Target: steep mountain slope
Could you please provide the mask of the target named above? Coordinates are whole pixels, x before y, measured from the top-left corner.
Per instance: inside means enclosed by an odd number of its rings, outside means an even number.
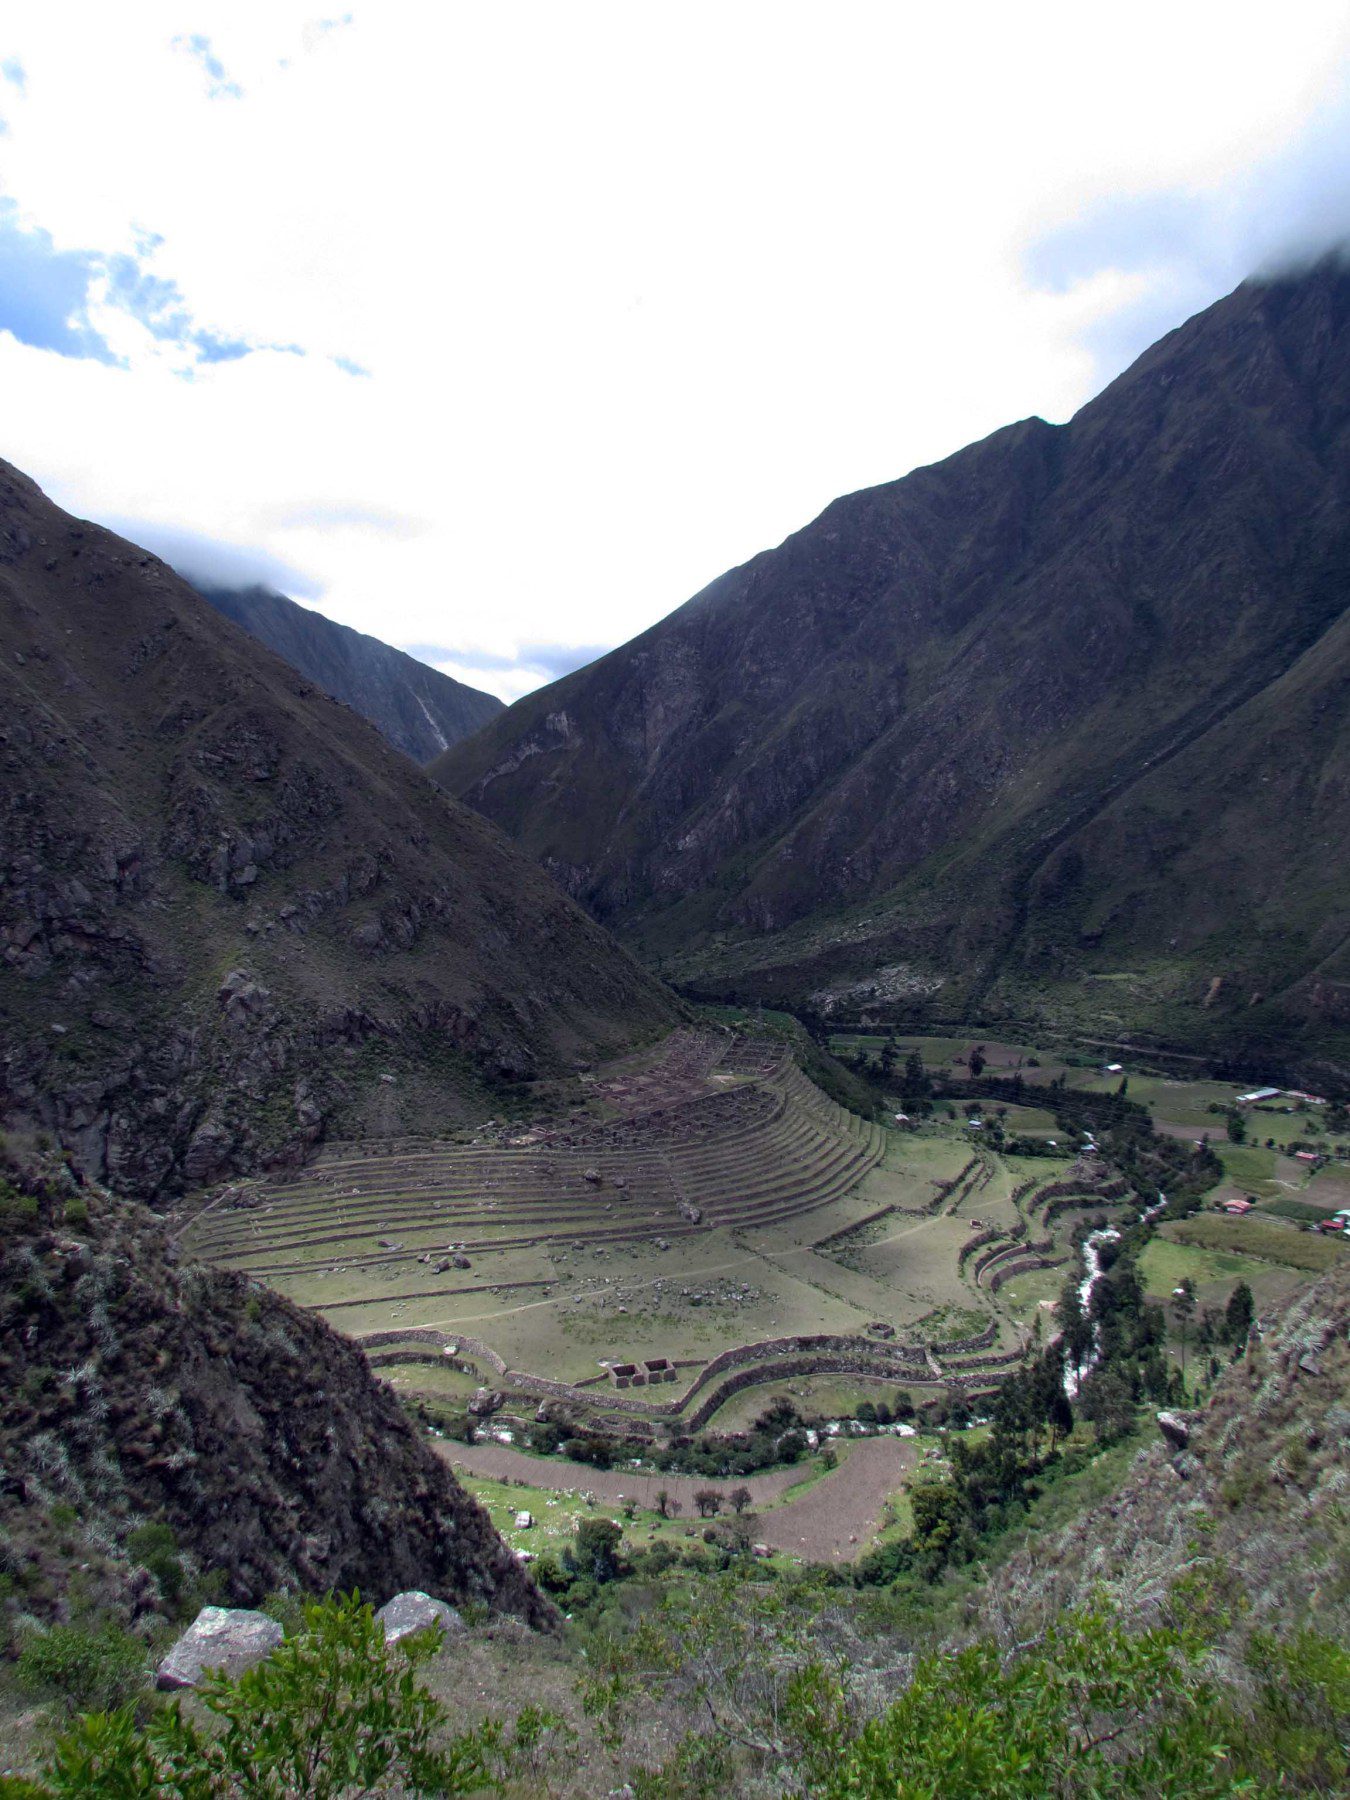
[[[85,1608],[139,1611],[160,1604],[156,1583],[123,1547],[128,1532],[148,1519],[166,1524],[201,1573],[215,1573],[228,1603],[252,1605],[280,1589],[315,1593],[357,1586],[377,1603],[404,1588],[424,1588],[452,1600],[476,1599],[539,1623],[549,1611],[483,1512],[411,1427],[391,1390],[373,1376],[361,1352],[316,1318],[254,1282],[181,1262],[163,1223],[147,1211],[50,1168],[37,1178],[9,1152],[0,1155],[0,1377],[7,1395],[0,1435],[0,1555],[7,1577],[4,1612],[50,1617],[63,1613],[76,1588]]]
[[[1243,287],[1163,340],[1063,428],[1031,418],[893,484],[840,499],[803,531],[724,577],[637,640],[514,707],[431,765],[436,778],[507,829],[571,891],[670,972],[710,991],[786,997],[841,1009],[919,1001],[940,1017],[1046,1016],[1110,1033],[1129,1028],[1283,1054],[1310,1040],[1350,1067],[1350,894],[1342,851],[1350,821],[1350,625],[1350,276],[1326,265],[1301,278]]]
[[[1167,1611],[1170,1588],[1190,1577],[1193,1603],[1206,1595],[1232,1608],[1226,1622],[1216,1610],[1214,1622],[1230,1639],[1257,1629],[1289,1631],[1311,1621],[1343,1642],[1350,1627],[1350,1551],[1344,1447],[1350,1424],[1350,1272],[1348,1265],[1310,1283],[1261,1323],[1260,1331],[1222,1376],[1203,1405],[1182,1415],[1190,1440],[1181,1452],[1160,1435],[1145,1445],[1117,1490],[1057,1531],[1035,1533],[992,1577],[976,1604],[985,1624],[1001,1631],[1011,1624],[1021,1641],[1034,1640],[1063,1608],[1087,1605],[1104,1592],[1138,1625],[1151,1624]]]
[[[341,625],[264,587],[224,588],[196,583],[196,587],[211,604],[327,693],[346,703],[373,723],[394,746],[422,765],[482,726],[504,708],[496,697],[463,684],[373,637]]]
[[[58,1131],[88,1170],[141,1197],[201,1182],[269,1155],[298,1154],[325,1129],[435,1129],[494,1110],[494,1083],[551,1072],[650,1035],[675,1017],[675,1004],[616,944],[479,817],[447,799],[363,720],[329,699],[214,610],[151,555],[60,512],[24,476],[0,464],[0,1109]]]

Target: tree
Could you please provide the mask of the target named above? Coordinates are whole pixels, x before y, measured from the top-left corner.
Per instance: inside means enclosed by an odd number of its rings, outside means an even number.
[[[671,1496],[668,1490],[661,1488],[655,1496],[655,1506],[660,1517],[664,1519],[670,1517],[670,1508]]]
[[[730,1491],[728,1499],[734,1511],[738,1516],[742,1514],[749,1508],[753,1501],[753,1496],[750,1489],[744,1485],[740,1485]]]
[[[961,1496],[954,1484],[948,1482],[928,1481],[915,1483],[910,1489],[910,1504],[914,1523],[913,1532],[915,1547],[939,1563],[945,1562],[965,1519],[965,1510]]]
[[[902,1096],[909,1099],[923,1098],[929,1091],[930,1084],[920,1049],[916,1046],[910,1050],[906,1058],[901,1088]]]
[[[879,1068],[883,1080],[889,1082],[893,1074],[898,1055],[897,1048],[893,1040],[888,1040],[882,1049],[879,1059]]]
[[[583,1519],[577,1526],[574,1544],[566,1554],[576,1571],[601,1583],[613,1580],[619,1571],[618,1549],[622,1538],[622,1528],[615,1521],[601,1517]]]
[[[983,1045],[976,1045],[970,1051],[968,1057],[968,1067],[972,1078],[978,1079],[986,1065],[987,1060]]]
[[[1085,1386],[1080,1404],[1084,1415],[1095,1425],[1099,1442],[1106,1442],[1125,1434],[1133,1424],[1135,1413],[1134,1397],[1129,1378],[1120,1366],[1107,1364],[1096,1369]]]
[[[1241,1144],[1246,1140],[1247,1132],[1247,1122],[1245,1116],[1235,1107],[1228,1110],[1226,1117],[1228,1139],[1235,1144]]]
[[[1074,1419],[1072,1407],[1061,1387],[1057,1388],[1047,1407],[1047,1422],[1051,1431],[1051,1448],[1055,1447],[1061,1438],[1067,1436],[1073,1429]]]
[[[1245,1281],[1239,1281],[1228,1301],[1224,1315],[1225,1335],[1229,1343],[1239,1347],[1246,1341],[1255,1317],[1254,1299],[1251,1288]]]
[[[722,1500],[721,1491],[712,1487],[704,1487],[695,1491],[693,1498],[700,1515],[704,1517],[714,1516],[720,1511]]]

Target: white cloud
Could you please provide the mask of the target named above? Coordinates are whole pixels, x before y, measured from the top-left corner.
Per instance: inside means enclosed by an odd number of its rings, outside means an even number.
[[[438,644],[504,694],[539,678],[528,666],[497,667],[532,645],[617,643],[850,488],[890,478],[1028,412],[1065,417],[1098,382],[1101,324],[1147,302],[1171,324],[1218,291],[1115,254],[1110,233],[1057,289],[1027,271],[1037,241],[1125,196],[1228,193],[1258,166],[1280,166],[1346,64],[1348,27],[1340,0],[1289,0],[1273,27],[1267,7],[1146,2],[1123,12],[1072,5],[829,8],[778,0],[635,7],[625,2],[434,8],[401,0],[323,17],[295,4],[17,4],[8,7],[6,46],[26,76],[8,108],[4,189],[61,250],[135,254],[179,292],[197,331],[305,352],[265,351],[207,366],[113,308],[96,316],[126,368],[60,357],[0,335],[9,456],[79,511],[222,541],[301,572],[326,613],[397,643]],[[203,40],[223,75],[178,46]]]

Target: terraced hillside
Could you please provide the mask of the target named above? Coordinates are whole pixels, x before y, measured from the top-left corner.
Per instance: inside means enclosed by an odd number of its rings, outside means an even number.
[[[397,1276],[401,1298],[445,1298],[495,1285],[507,1254],[539,1246],[666,1242],[725,1227],[746,1228],[781,1223],[847,1195],[882,1157],[882,1129],[840,1109],[808,1081],[779,1047],[676,1032],[655,1066],[636,1077],[615,1077],[602,1092],[614,1116],[564,1122],[510,1139],[485,1134],[472,1143],[427,1142],[395,1148],[336,1146],[295,1180],[237,1189],[198,1223],[191,1237],[195,1252],[288,1288],[296,1278],[341,1283],[317,1296],[326,1311],[390,1300],[389,1277]]]
[[[999,1295],[1004,1276],[1063,1267],[1075,1215],[1109,1197],[1091,1171],[1040,1164],[1034,1175],[944,1129],[917,1135],[889,1130],[841,1109],[806,1078],[780,1042],[682,1028],[655,1052],[593,1075],[586,1107],[526,1131],[484,1125],[470,1140],[331,1147],[311,1168],[272,1184],[230,1189],[189,1228],[187,1248],[216,1264],[245,1270],[319,1311],[360,1340],[401,1385],[463,1404],[481,1387],[519,1398],[557,1396],[599,1418],[703,1421],[738,1387],[809,1371],[843,1370],[887,1382],[976,1384],[1020,1348],[1025,1317]],[[1053,1226],[1033,1210],[1058,1176],[1068,1215]]]

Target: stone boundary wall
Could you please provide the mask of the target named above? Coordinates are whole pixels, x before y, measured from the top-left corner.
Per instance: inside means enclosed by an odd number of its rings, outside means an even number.
[[[958,1270],[962,1270],[971,1255],[988,1245],[1004,1237],[1001,1228],[984,1227],[963,1243],[958,1252]]]
[[[877,1209],[852,1223],[838,1228],[814,1241],[810,1247],[813,1251],[817,1251],[887,1216],[897,1209],[888,1205]]]
[[[996,1292],[1007,1282],[1019,1276],[1036,1270],[1061,1266],[1069,1259],[1065,1258],[1053,1258],[1041,1255],[1034,1255],[1025,1257],[998,1268],[990,1276],[988,1285],[991,1292]]]
[[[1034,1206],[1039,1207],[1056,1198],[1072,1196],[1079,1197],[1085,1196],[1084,1205],[1093,1201],[1108,1202],[1123,1198],[1129,1191],[1127,1182],[1121,1176],[1106,1181],[1096,1182],[1075,1181],[1067,1179],[1048,1184],[1035,1195]]]
[[[933,1380],[924,1349],[861,1338],[820,1334],[768,1339],[730,1349],[711,1360],[683,1393],[662,1401],[634,1398],[628,1393],[605,1392],[605,1406],[636,1418],[676,1420],[700,1392],[730,1372],[746,1376],[725,1393],[771,1378],[765,1366],[792,1357],[803,1364],[790,1373],[822,1372],[871,1373],[900,1382]],[[512,1390],[586,1406],[594,1401],[580,1386],[508,1369],[500,1355],[474,1336],[429,1327],[379,1331],[357,1340],[363,1350],[386,1350],[398,1345],[425,1344],[442,1348],[453,1341],[465,1355],[482,1359]],[[979,1335],[930,1346],[934,1355],[961,1355],[985,1350],[996,1340],[998,1325],[993,1319]],[[960,1371],[943,1375],[943,1380],[954,1383]],[[427,1360],[410,1351],[405,1361]],[[701,1405],[695,1416],[709,1416]]]
[[[930,1347],[933,1354],[937,1356],[952,1355],[962,1355],[987,1349],[996,1340],[998,1332],[998,1322],[992,1319],[981,1332],[969,1338],[951,1340],[939,1343],[933,1343]]]

